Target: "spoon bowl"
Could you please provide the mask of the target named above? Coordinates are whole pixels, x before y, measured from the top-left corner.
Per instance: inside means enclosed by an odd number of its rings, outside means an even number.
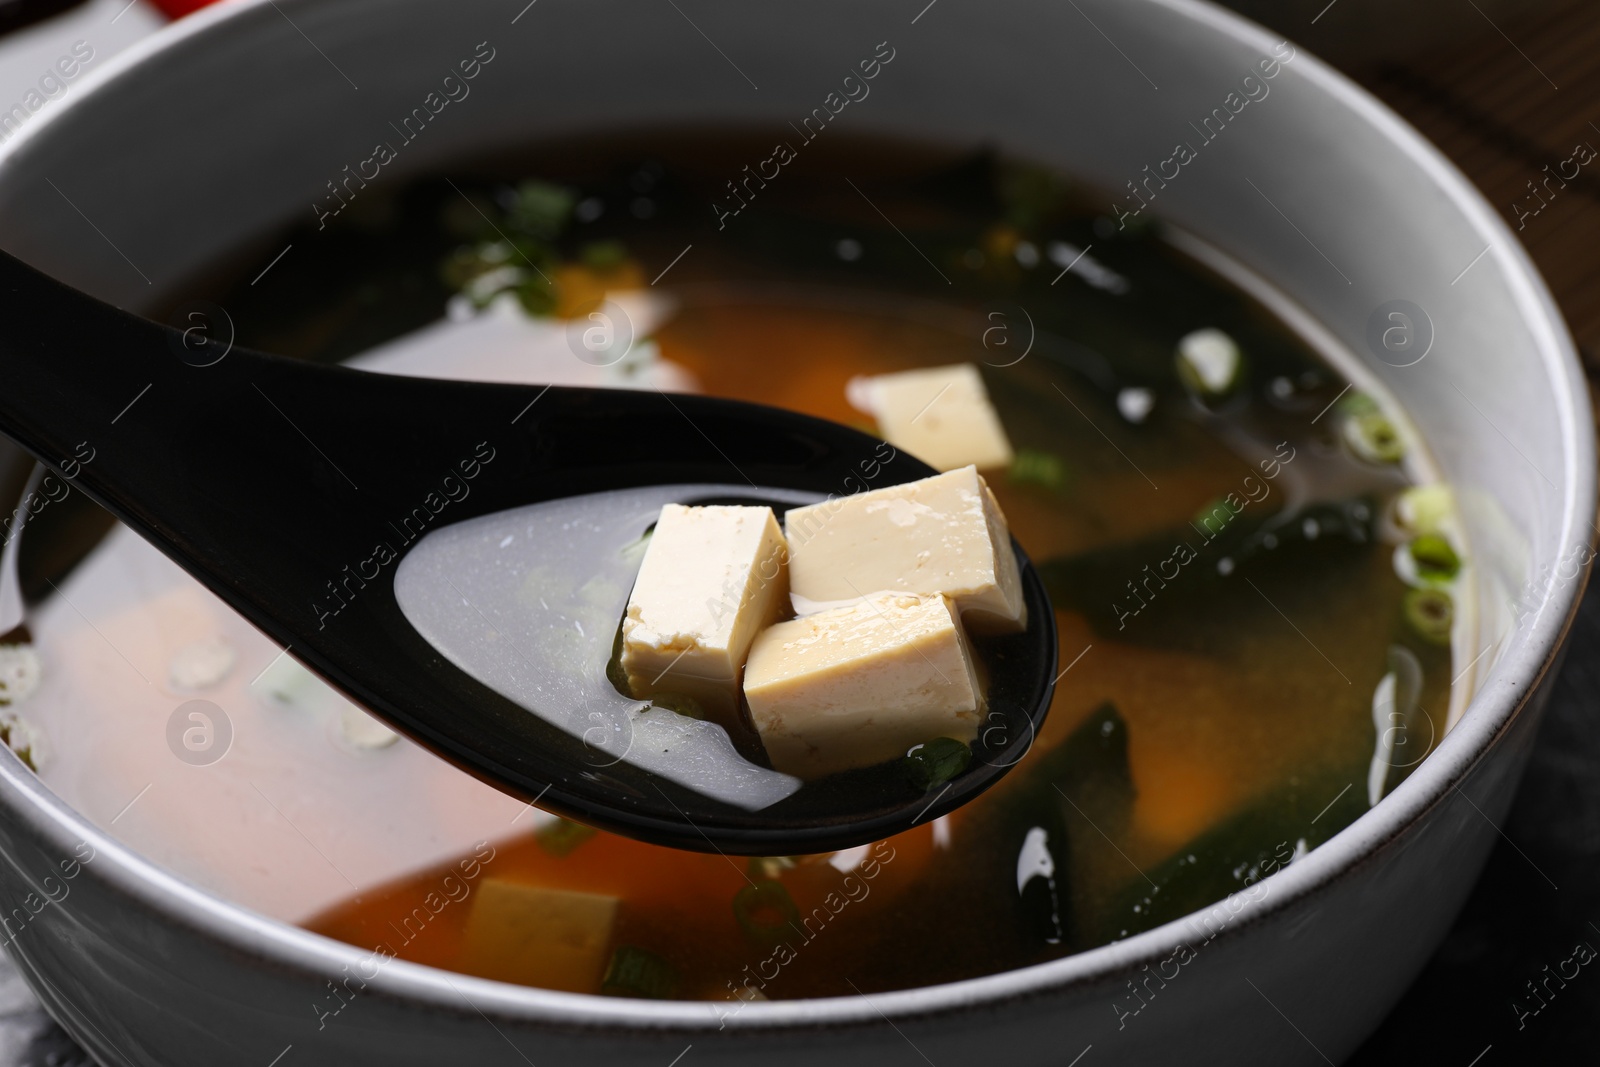
[[[682,487],[681,504],[732,499],[784,507],[930,476],[935,471],[904,453],[883,458],[881,440],[824,420],[749,403],[653,391],[497,385],[400,377],[293,361],[192,338],[98,302],[0,254],[0,289],[19,310],[0,332],[0,367],[11,384],[0,400],[0,429],[168,555],[303,663],[398,730],[485,781],[568,818],[635,838],[691,850],[773,856],[830,851],[871,842],[952,811],[994,783],[1025,755],[1050,705],[1058,655],[1053,613],[1039,577],[1016,546],[1030,621],[1027,631],[979,643],[992,672],[988,712],[967,771],[928,791],[889,765],[835,775],[751,805],[693,787],[693,776],[634,750],[642,712],[614,712],[599,732],[582,729],[572,707],[547,709],[566,730],[463,667],[469,650],[449,655],[420,631],[395,594],[410,551],[449,529],[529,506],[651,487]],[[575,665],[555,655],[522,662],[531,673],[572,671]],[[605,655],[575,668],[603,680]],[[483,618],[489,640],[516,620]],[[659,728],[668,712],[649,711],[649,737]],[[482,617],[484,605],[463,595],[461,607]],[[751,777],[776,774],[749,763]]]

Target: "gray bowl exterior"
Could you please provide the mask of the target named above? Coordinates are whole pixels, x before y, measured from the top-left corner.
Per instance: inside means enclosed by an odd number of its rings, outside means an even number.
[[[1476,698],[1464,719],[1396,793],[1307,857],[1201,915],[1053,963],[954,984],[864,997],[735,1005],[622,1001],[525,989],[390,961],[247,912],[147,863],[65,805],[6,753],[0,758],[0,897],[9,910],[9,950],[51,1011],[104,1064],[172,1067],[286,1064],[667,1064],[976,1063],[1000,1054],[1018,1064],[1227,1062],[1322,1063],[1345,1058],[1398,998],[1449,926],[1488,854],[1529,753],[1542,697],[1585,578],[1595,480],[1591,417],[1573,349],[1548,294],[1507,228],[1441,157],[1391,114],[1309,55],[1218,9],[1188,0],[895,4],[823,0],[674,4],[541,0],[536,4],[407,0],[243,0],[188,19],[100,70],[0,151],[0,221],[7,250],[101,297],[135,308],[172,294],[222,251],[326,200],[328,188],[483,42],[494,54],[463,99],[450,104],[384,168],[384,181],[519,138],[598,128],[725,122],[763,123],[780,140],[885,41],[895,56],[835,121],[841,129],[998,143],[1122,192],[1189,142],[1194,158],[1149,187],[1158,213],[1256,271],[1353,353],[1403,402],[1461,495],[1487,611]],[[1397,298],[1424,308],[1437,334],[1428,358],[1411,367],[1389,366],[1365,340],[1374,310]]]

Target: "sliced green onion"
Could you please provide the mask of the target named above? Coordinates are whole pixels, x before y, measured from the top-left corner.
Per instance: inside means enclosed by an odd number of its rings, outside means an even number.
[[[1412,558],[1415,562],[1419,576],[1430,581],[1448,581],[1456,577],[1461,565],[1461,560],[1448,540],[1437,534],[1425,534],[1412,540],[1408,547]]]
[[[29,643],[0,644],[0,707],[13,705],[28,698],[38,687],[41,671],[41,664],[35,648]]]
[[[966,743],[947,737],[938,737],[910,749],[902,761],[907,776],[916,787],[927,791],[941,785],[965,771],[971,762],[972,752]]]
[[[584,266],[596,271],[605,272],[613,270],[623,265],[628,257],[627,250],[621,242],[614,240],[606,240],[585,244],[580,251],[580,259]]]
[[[1202,525],[1208,520],[1215,522],[1220,521],[1223,525],[1242,512],[1243,504],[1236,506],[1229,503],[1225,497],[1215,497],[1194,514],[1192,522],[1197,525]],[[1222,513],[1219,517],[1218,511]]]
[[[1367,393],[1351,391],[1337,401],[1337,409],[1342,416],[1349,417],[1378,413],[1380,409],[1376,401]]]
[[[1453,513],[1453,502],[1452,493],[1448,485],[1440,483],[1411,487],[1405,490],[1397,497],[1395,507],[1396,520],[1402,527],[1417,534],[1440,533],[1444,525]]]
[[[1404,440],[1392,421],[1381,412],[1374,411],[1349,417],[1343,423],[1344,437],[1347,444],[1358,457],[1369,462],[1388,464],[1398,463],[1405,456],[1406,448]]]
[[[554,285],[543,274],[528,277],[512,289],[523,308],[529,315],[538,316],[553,314],[558,301],[558,295]]]
[[[778,881],[769,879],[755,882],[740,889],[733,898],[733,911],[738,924],[752,940],[766,947],[774,947],[799,933],[799,911],[787,889]]]
[[[540,241],[551,241],[560,235],[577,200],[571,190],[546,182],[527,180],[518,185],[506,219],[509,228]]]
[[[460,290],[475,278],[500,265],[488,263],[480,251],[480,247],[460,248],[450,254],[441,265],[440,272],[442,279],[448,287],[454,290]]]
[[[31,745],[20,735],[24,732],[20,729],[16,729],[14,737],[13,725],[21,726],[14,720],[0,720],[0,743],[10,748],[29,769],[37,773],[38,769],[34,762]]]
[[[1059,490],[1065,482],[1066,468],[1061,459],[1053,454],[1030,449],[1019,449],[1015,453],[1007,475],[1008,482],[1015,484],[1030,484],[1053,490]]]
[[[565,857],[597,833],[594,828],[559,817],[555,822],[548,824],[535,832],[535,839],[546,852],[559,857]]]
[[[1203,400],[1218,399],[1234,391],[1242,380],[1243,359],[1238,345],[1230,335],[1218,329],[1206,328],[1189,333],[1179,340],[1177,347],[1176,368],[1179,378],[1189,390]]]
[[[676,992],[680,982],[678,972],[660,956],[635,946],[624,945],[618,947],[611,958],[602,982],[601,991],[604,995],[655,999],[670,999]]]
[[[1403,611],[1407,622],[1416,633],[1426,641],[1434,645],[1447,646],[1450,641],[1454,612],[1453,602],[1450,596],[1441,590],[1424,588],[1411,590],[1406,594],[1403,604]]]

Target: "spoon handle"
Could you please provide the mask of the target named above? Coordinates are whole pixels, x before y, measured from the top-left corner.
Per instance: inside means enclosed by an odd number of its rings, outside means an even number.
[[[932,469],[871,436],[798,413],[721,399],[643,390],[517,386],[401,377],[182,343],[180,333],[97,302],[0,253],[0,286],[10,313],[0,318],[0,429],[160,549],[278,644],[379,717],[471,774],[570,817],[657,843],[766,855],[837,849],[881,837],[961,804],[1004,773],[1010,763],[987,763],[930,804],[919,792],[863,798],[843,789],[749,813],[623,762],[595,769],[579,739],[475,680],[428,643],[399,609],[392,580],[406,551],[432,530],[478,516],[556,498],[648,485],[712,484],[842,495],[927,476]],[[1047,597],[1030,568],[1024,569],[1033,624],[1008,654],[1024,665],[1010,696],[993,689],[990,697],[1031,737],[1048,704],[1057,646]]]
[[[0,252],[0,288],[12,313],[0,318],[0,429],[161,550],[274,639],[366,705],[433,743],[425,722],[403,707],[429,686],[379,661],[398,652],[420,667],[440,660],[401,619],[390,584],[397,561],[419,537],[441,526],[533,502],[659,483],[720,483],[838,493],[923,476],[929,469],[868,436],[795,413],[713,398],[635,390],[503,385],[403,377],[306,363],[235,348],[213,352],[184,346],[180,333],[98,302]]]
[[[4,253],[0,252],[0,292],[5,295],[6,314],[0,322],[0,372],[7,386],[0,393],[0,430],[67,477],[74,477],[86,451],[115,437],[119,418],[139,394],[158,385],[169,390],[184,367],[168,350],[162,328],[91,299]]]

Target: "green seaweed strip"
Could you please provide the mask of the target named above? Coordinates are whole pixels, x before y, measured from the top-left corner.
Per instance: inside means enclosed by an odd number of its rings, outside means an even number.
[[[546,825],[535,832],[535,839],[543,850],[558,857],[565,857],[598,833],[594,828],[559,817],[555,822]]]
[[[1294,581],[1321,564],[1370,550],[1378,510],[1372,498],[1360,496],[1308,505],[1291,515],[1268,510],[1275,501],[1249,505],[1237,513],[1225,505],[1214,510],[1215,518],[1091,552],[1046,561],[1036,567],[1056,607],[1080,611],[1102,637],[1161,647],[1190,647],[1195,641],[1194,612],[1202,612],[1224,630],[1231,623],[1218,612],[1259,610],[1249,597],[1220,597],[1218,592],[1230,584],[1250,593],[1242,578],[1247,575],[1258,582]]]
[[[903,769],[915,788],[927,791],[942,785],[966,770],[972,759],[972,751],[966,743],[947,737],[936,737],[913,747],[902,760]]]
[[[677,971],[660,956],[635,946],[624,945],[617,948],[610,961],[600,989],[604,995],[658,999],[671,999],[676,993],[681,981]]]
[[[1012,901],[1016,935],[1026,946],[1087,945],[1080,935],[1072,890],[1073,870],[1084,862],[1075,853],[1098,847],[1105,841],[1087,824],[1091,822],[1114,835],[1126,826],[1134,796],[1128,757],[1128,726],[1114,706],[1107,702],[1094,711],[1060,745],[1026,760],[1015,773],[1020,779],[988,813],[976,832],[999,835],[1005,844],[998,850],[1006,869],[990,872],[984,893],[989,901]]]
[[[1134,878],[1101,914],[1094,917],[1093,944],[1122,939],[1205,908],[1206,915],[1195,920],[1208,938],[1248,900],[1263,897],[1270,888],[1256,884],[1355,819],[1367,806],[1364,768],[1341,777],[1321,775],[1313,781],[1276,790],[1253,802],[1215,828],[1204,833],[1142,877]]]

